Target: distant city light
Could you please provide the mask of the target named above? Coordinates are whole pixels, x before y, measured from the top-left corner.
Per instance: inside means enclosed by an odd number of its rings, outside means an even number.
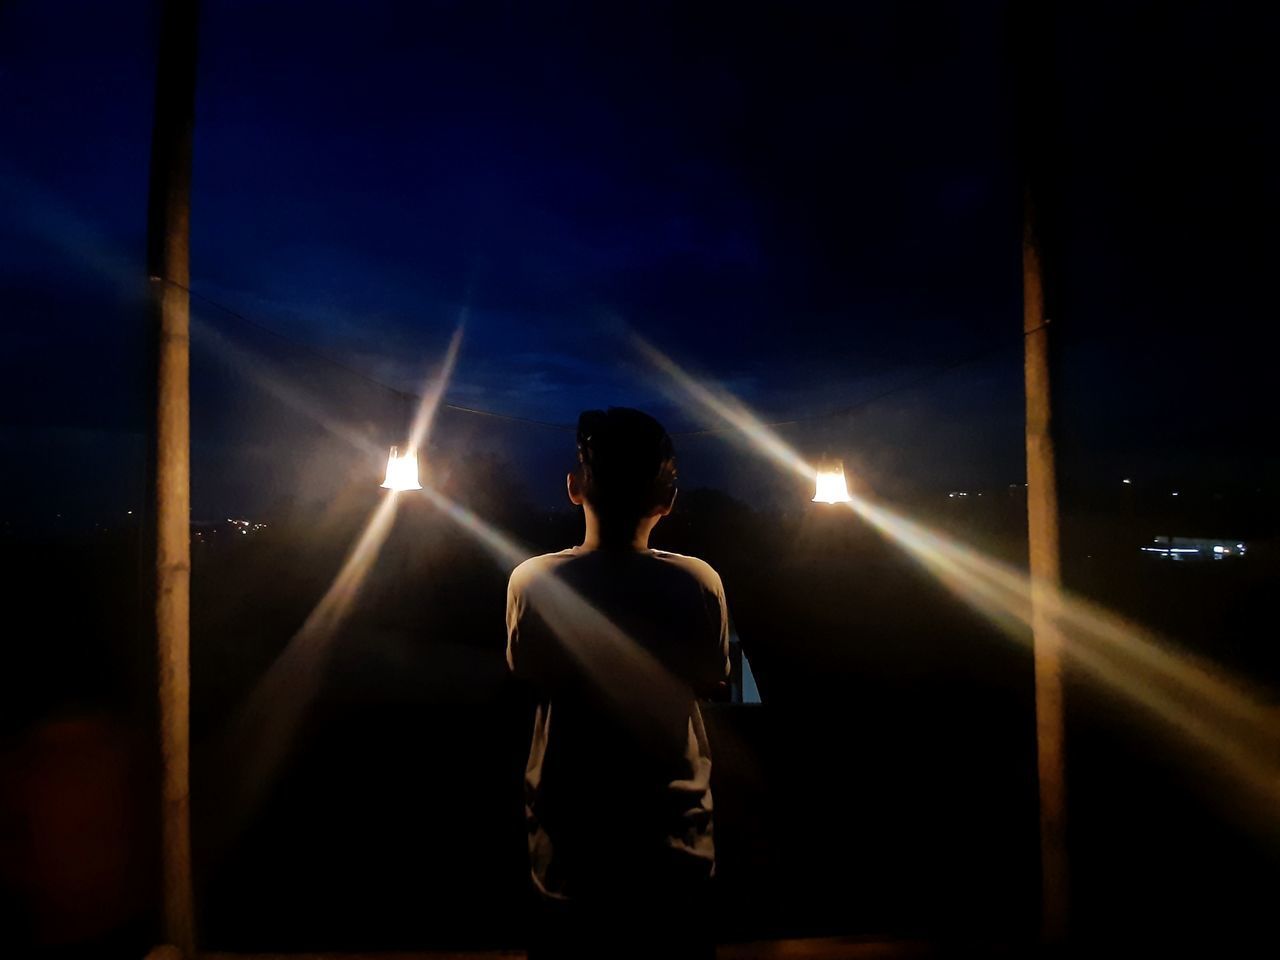
[[[416,450],[410,449],[404,455],[400,455],[398,447],[392,446],[390,450],[385,479],[381,487],[395,491],[421,490],[422,486],[419,481],[418,464]]]
[[[830,504],[851,502],[843,467],[841,462],[836,461],[819,468],[816,473],[816,484],[813,502],[818,502]]]
[[[246,519],[237,519],[227,518],[226,522],[236,529],[234,531],[244,535],[257,532],[266,528],[267,524],[263,522],[257,522]]]
[[[1233,547],[1230,543],[1224,543],[1216,538],[1166,537],[1155,537],[1154,542],[1159,546],[1139,548],[1144,552],[1160,555],[1170,559],[1181,560],[1210,559],[1217,561],[1241,558],[1245,555],[1244,544],[1238,543]]]

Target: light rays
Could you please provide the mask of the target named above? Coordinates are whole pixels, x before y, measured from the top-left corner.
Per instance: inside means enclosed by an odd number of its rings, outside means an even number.
[[[400,495],[391,490],[378,505],[328,590],[235,715],[224,742],[240,771],[223,830],[235,831],[255,805],[290,747],[306,707],[318,692],[332,643],[352,610],[396,518]],[[675,732],[662,723],[654,704],[683,704],[695,695],[690,687],[572,588],[553,576],[540,579],[538,612],[636,735],[648,739],[685,735],[684,725]],[[440,493],[428,479],[421,494],[482,546],[498,566],[510,571],[531,554],[494,525]],[[275,396],[323,425],[335,435],[372,454],[376,449],[371,442],[328,417],[322,405],[310,393],[276,377],[269,369],[250,364],[251,371]],[[441,365],[441,373],[424,393],[407,440],[414,449],[423,449],[456,362],[462,328],[458,328]],[[736,749],[735,741],[721,736],[718,740],[724,749]]]
[[[398,493],[390,490],[377,506],[328,589],[234,716],[222,748],[233,754],[240,772],[225,829],[235,831],[261,795],[292,741],[307,705],[317,693],[334,639],[351,612],[393,526],[399,504]],[[460,325],[451,339],[438,374],[423,393],[409,437],[414,444],[424,444],[457,361],[463,329]],[[296,387],[276,383],[274,394],[323,423],[323,410]],[[336,434],[364,446],[349,430],[333,429]]]
[[[534,608],[573,659],[584,668],[624,720],[639,727],[640,735],[661,736],[649,728],[655,715],[655,705],[682,704],[694,698],[693,688],[666,668],[659,660],[559,577],[548,573],[529,585],[536,598]],[[490,555],[505,570],[516,566],[529,556],[529,551],[520,547],[503,532],[430,486],[423,491],[426,497],[485,548]]]
[[[410,431],[409,446],[411,450],[420,450],[424,448],[429,432],[439,408],[456,364],[464,327],[466,312],[464,308],[463,320],[456,329],[449,343],[438,376],[428,386],[417,409]]]
[[[118,250],[126,247],[111,243],[94,223],[84,218],[40,184],[20,174],[0,160],[0,195],[10,218],[25,222],[32,234],[50,245],[78,269],[108,284],[123,301],[133,301],[145,292],[139,282],[140,264]]]
[[[231,799],[224,824],[225,831],[234,832],[257,803],[294,738],[306,708],[318,692],[332,642],[359,597],[365,579],[392,528],[399,500],[393,491],[380,502],[329,588],[235,714],[223,742],[224,762],[238,768]]]
[[[1193,745],[1202,759],[1239,789],[1236,795],[1253,802],[1253,810],[1274,825],[1280,792],[1280,711],[1266,704],[1263,696],[1226,672],[1178,650],[1146,630],[1093,603],[1046,584],[1033,584],[1026,573],[854,493],[847,506],[937,578],[949,591],[1023,643],[1030,639],[1033,587],[1046,604],[1046,612],[1065,639],[1064,653],[1079,671],[1160,721],[1160,728],[1176,745]],[[755,452],[783,469],[810,480],[817,471],[736,398],[698,382],[657,348],[637,337],[633,339],[640,352],[670,378],[676,395],[727,422]]]
[[[1241,681],[1202,661],[1176,650],[1149,631],[1097,605],[1059,589],[1043,589],[1046,613],[1065,639],[1064,653],[1086,674],[1163,721],[1166,726],[1211,755],[1218,766],[1265,805],[1280,801],[1280,740],[1276,712]],[[855,495],[850,507],[937,577],[955,595],[983,613],[1011,636],[1025,643],[1031,626],[1031,582],[1024,573]]]
[[[817,470],[756,417],[746,406],[726,392],[709,388],[690,376],[661,351],[634,333],[630,339],[637,350],[667,375],[683,395],[732,426],[750,446],[783,468],[811,481],[816,480]]]
[[[328,412],[326,405],[318,396],[289,378],[283,371],[258,355],[239,346],[212,326],[201,321],[193,314],[190,322],[193,335],[199,338],[201,346],[209,348],[238,373],[246,376],[264,391],[369,457],[376,458],[385,454],[384,448],[365,434]]]

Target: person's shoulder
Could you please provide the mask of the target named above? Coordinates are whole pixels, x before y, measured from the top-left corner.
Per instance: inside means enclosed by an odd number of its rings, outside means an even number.
[[[651,550],[651,556],[673,569],[680,571],[706,588],[716,593],[723,593],[723,587],[720,575],[710,564],[699,558],[663,550]]]
[[[551,572],[557,567],[575,555],[573,547],[560,551],[531,557],[519,564],[512,572],[509,582],[509,588],[517,591],[527,586],[541,577]]]

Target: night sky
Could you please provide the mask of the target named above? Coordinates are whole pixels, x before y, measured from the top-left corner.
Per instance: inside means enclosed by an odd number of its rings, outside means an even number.
[[[620,333],[634,329],[699,374],[724,385],[772,419],[839,409],[972,355],[980,358],[842,419],[789,435],[810,454],[837,448],[885,489],[999,485],[1021,480],[1019,181],[1014,144],[1014,88],[1005,3],[715,4],[256,3],[207,0],[202,5],[193,191],[192,286],[275,331],[398,388],[416,390],[465,311],[466,338],[450,401],[527,417],[570,423],[584,406],[644,405],[683,431],[709,423],[674,407]],[[1277,123],[1268,80],[1275,26],[1241,4],[1071,3],[1043,55],[1054,65],[1052,178],[1045,200],[1063,352],[1060,382],[1065,461],[1076,484],[1110,484],[1132,474],[1180,482],[1276,485],[1274,359],[1265,334],[1277,246]],[[145,448],[145,212],[156,33],[151,5],[16,1],[0,7],[0,318],[0,443],[7,465],[3,498],[20,509],[113,513],[136,500]],[[370,384],[321,385],[297,348],[198,303],[193,382],[197,511],[256,510],[296,477],[249,482],[251,465],[303,442],[237,368],[261,356],[276,376],[301,377],[380,444],[396,431],[343,391],[378,393]],[[522,471],[536,500],[552,498],[571,437],[450,416],[439,442],[500,453]],[[685,480],[760,496],[762,474],[719,438],[687,441]]]

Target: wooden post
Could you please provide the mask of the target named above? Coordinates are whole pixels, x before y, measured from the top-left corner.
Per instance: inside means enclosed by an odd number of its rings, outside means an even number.
[[[1063,638],[1053,614],[1055,593],[1061,585],[1058,501],[1050,383],[1051,328],[1046,313],[1035,207],[1029,189],[1025,198],[1022,252],[1023,265],[1027,487],[1029,554],[1041,845],[1042,909],[1042,935],[1049,943],[1059,943],[1066,937],[1068,917],[1068,863],[1065,845],[1065,780],[1062,658]]]
[[[1052,79],[1053,25],[1051,6],[1037,2],[1010,4],[1012,57],[1015,68],[1018,137],[1024,189],[1022,250],[1025,411],[1029,564],[1041,850],[1041,934],[1047,944],[1061,944],[1067,935],[1069,918],[1068,859],[1065,842],[1066,812],[1063,694],[1063,635],[1053,613],[1061,581],[1058,498],[1051,385],[1051,348],[1054,331],[1046,304],[1040,225],[1044,190],[1056,158],[1051,117],[1056,101]]]
[[[161,777],[161,828],[163,936],[188,959],[195,953],[194,911],[190,827],[189,750],[189,692],[190,466],[189,399],[189,219],[197,12],[196,0],[164,0],[162,7],[151,162],[148,220],[148,259],[156,364],[156,400],[153,461],[154,513],[154,600]]]

